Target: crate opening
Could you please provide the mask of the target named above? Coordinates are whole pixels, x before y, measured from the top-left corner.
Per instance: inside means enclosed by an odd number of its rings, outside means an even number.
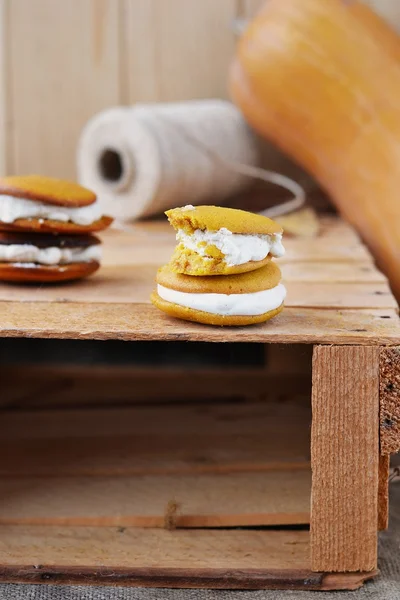
[[[186,365],[155,367],[131,365],[83,365],[48,363],[2,365],[3,388],[1,413],[0,472],[1,486],[0,527],[6,539],[16,529],[19,533],[10,546],[22,565],[35,558],[35,538],[55,544],[54,535],[63,535],[79,555],[88,539],[112,539],[121,552],[128,538],[142,532],[144,536],[189,535],[192,531],[191,543],[206,532],[212,537],[218,529],[223,537],[271,535],[294,536],[307,545],[311,480],[310,463],[310,353],[302,347],[263,347],[263,364],[256,366],[241,365],[191,368]],[[98,562],[102,541],[86,560]],[[0,564],[10,560],[0,552]]]

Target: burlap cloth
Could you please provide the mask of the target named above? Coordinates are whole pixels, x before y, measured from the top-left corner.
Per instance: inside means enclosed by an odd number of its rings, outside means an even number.
[[[312,600],[400,600],[400,483],[392,484],[391,493],[391,514],[389,530],[380,534],[379,551],[379,567],[382,573],[376,580],[365,584],[363,588],[352,592],[312,592],[268,591],[244,592],[201,590],[177,590],[103,587],[85,586],[56,586],[4,584],[0,585],[0,599],[9,600],[162,600]]]

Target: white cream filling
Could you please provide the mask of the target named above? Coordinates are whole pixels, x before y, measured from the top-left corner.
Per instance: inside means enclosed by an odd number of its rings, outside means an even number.
[[[39,248],[33,245],[27,244],[12,244],[8,245],[0,245],[0,262],[21,263],[32,263],[46,265],[53,265],[74,263],[78,262],[101,261],[101,249],[99,245],[95,245],[87,247],[62,248],[56,247]]]
[[[264,259],[270,254],[275,257],[280,257],[284,255],[285,250],[282,244],[282,233],[266,235],[255,235],[235,234],[225,228],[222,228],[216,232],[197,229],[190,235],[181,229],[177,231],[176,239],[189,249],[204,257],[208,257],[205,250],[206,245],[199,245],[203,243],[216,246],[225,256],[225,261],[229,267],[244,264],[251,261],[259,261]]]
[[[102,214],[101,209],[97,201],[88,206],[76,208],[63,207],[6,195],[0,195],[0,220],[4,223],[11,223],[18,219],[27,219],[31,218],[67,222],[72,222],[78,225],[89,225],[101,218]]]
[[[167,288],[158,284],[157,289],[158,295],[163,299],[167,301],[181,306],[214,314],[228,316],[253,316],[260,315],[278,308],[283,302],[286,296],[286,290],[283,284],[278,284],[277,286],[267,290],[252,293],[242,294],[194,293],[181,292]]]

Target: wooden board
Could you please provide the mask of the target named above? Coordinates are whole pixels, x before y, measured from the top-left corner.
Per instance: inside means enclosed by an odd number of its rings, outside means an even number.
[[[288,288],[287,307],[279,317],[263,325],[229,330],[188,323],[170,318],[149,304],[149,295],[154,286],[154,279],[157,268],[171,252],[174,244],[173,232],[166,223],[157,221],[128,227],[126,231],[112,230],[104,235],[105,258],[103,269],[92,278],[78,283],[53,287],[39,286],[29,287],[0,285],[0,336],[16,336],[91,339],[227,341],[243,341],[283,343],[396,344],[400,339],[400,325],[397,316],[397,306],[385,280],[373,265],[371,257],[350,228],[337,219],[327,218],[322,221],[321,234],[318,238],[309,240],[290,238],[286,240],[287,254],[282,262],[284,280]],[[354,279],[350,274],[354,267]],[[332,266],[331,280],[328,275]],[[289,267],[285,276],[285,265]]]
[[[171,475],[217,474],[239,472],[264,472],[278,470],[309,469],[309,443],[310,409],[305,404],[289,403],[215,403],[210,405],[198,404],[169,406],[90,409],[72,410],[3,411],[0,423],[0,477],[108,476]]]
[[[57,288],[52,287],[30,288],[25,288],[3,285],[0,289],[0,300],[10,300],[29,303],[32,298],[37,296],[37,301],[49,303],[56,301],[81,303],[86,304],[111,304],[115,303],[128,305],[135,304],[150,304],[150,295],[154,288],[154,277],[157,268],[153,265],[126,266],[106,266],[91,278],[72,285],[67,285]],[[367,309],[396,309],[397,305],[386,282],[322,282],[312,282],[307,280],[307,269],[304,270],[305,281],[293,281],[285,278],[285,284],[288,294],[286,304],[288,308]]]
[[[0,129],[1,133],[0,144],[0,176],[6,175],[7,169],[7,165],[8,159],[7,155],[9,130],[8,125],[8,120],[10,107],[7,98],[7,93],[8,91],[6,86],[7,72],[7,61],[6,57],[7,49],[7,39],[8,41],[6,23],[7,19],[6,14],[6,0],[0,0]]]
[[[21,0],[7,0],[7,29],[10,33],[7,48],[7,76],[8,109],[11,113],[7,152],[9,170],[14,173],[43,173],[56,177],[75,178],[76,144],[83,126],[93,114],[107,107],[120,104],[119,33],[119,3],[112,0],[89,1],[71,0],[67,2],[48,0],[36,0],[32,2]]]
[[[287,403],[222,403],[169,406],[70,410],[3,411],[0,427],[0,524],[37,524],[56,525],[164,527],[167,519],[172,520],[174,527],[203,527],[308,524],[311,482],[309,464],[309,441],[310,409],[305,404]]]
[[[278,471],[217,474],[116,476],[106,477],[97,476],[85,477],[74,476],[60,477],[55,473],[50,477],[8,477],[1,480],[0,524],[32,524],[74,526],[123,527],[128,526],[158,528],[170,527],[177,528],[300,525],[310,524],[310,510],[311,470]]]
[[[128,103],[155,101],[181,101],[200,98],[227,97],[226,73],[234,51],[235,40],[231,26],[236,13],[236,0],[201,0],[169,0],[168,3],[155,0],[123,0],[125,11],[124,23],[125,51],[121,58],[123,75],[126,79]]]
[[[182,530],[169,531],[152,529],[120,528],[25,526],[0,526],[0,581],[16,582],[79,583],[133,585],[143,587],[163,587],[233,589],[289,589],[312,590],[356,589],[378,572],[338,574],[312,573],[309,566],[309,533],[304,531]]]
[[[400,327],[396,311],[392,309],[347,310],[288,308],[274,320],[265,324],[243,328],[217,328],[176,320],[168,317],[149,304],[98,304],[63,302],[50,303],[30,302],[0,302],[0,337],[31,337],[65,339],[90,339],[99,340],[114,339],[128,341],[145,340],[223,342],[238,342],[332,344],[356,344],[397,345],[400,338]]]
[[[314,349],[312,407],[313,411],[311,448],[313,473],[311,515],[311,561],[313,571],[325,570],[335,572],[372,570],[376,568],[377,556],[379,446],[379,347],[339,347],[319,346]]]
[[[192,402],[197,401],[204,403],[218,399],[281,402],[287,401],[309,403],[311,394],[311,363],[307,346],[275,346],[268,346],[280,351],[280,355],[268,353],[268,368],[184,368],[169,368],[96,365],[86,366],[58,364],[23,364],[24,378],[20,377],[21,365],[0,365],[0,377],[1,385],[0,406],[10,409],[20,409],[98,406],[113,406],[146,403]]]

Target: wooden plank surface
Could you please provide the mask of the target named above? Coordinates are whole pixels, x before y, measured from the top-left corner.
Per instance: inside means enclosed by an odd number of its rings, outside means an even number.
[[[16,173],[37,172],[58,177],[75,178],[75,164],[76,144],[82,127],[94,113],[106,107],[120,103],[119,92],[119,41],[118,37],[119,3],[112,0],[71,0],[64,2],[49,0],[36,0],[32,2],[21,0],[7,0],[9,19],[7,25],[10,31],[8,52],[10,57],[9,75],[7,86],[12,104],[13,116],[11,171]]]
[[[330,218],[322,220],[321,235],[313,240],[287,238],[287,254],[282,264],[284,281],[288,289],[286,308],[279,317],[264,325],[233,330],[222,329],[187,323],[167,317],[149,305],[149,296],[155,284],[154,279],[157,268],[170,254],[175,243],[172,230],[165,222],[159,221],[133,226],[123,231],[110,230],[104,237],[105,258],[103,268],[93,278],[72,284],[51,287],[45,286],[29,287],[0,285],[0,334],[4,336],[27,336],[90,339],[161,340],[250,341],[291,343],[390,344],[400,340],[400,324],[396,315],[397,305],[385,280],[374,267],[370,256],[353,231],[340,220]],[[290,267],[286,278],[285,265]],[[331,264],[333,268],[331,279],[329,275]],[[350,276],[354,268],[354,279]]]
[[[0,300],[27,302],[34,298],[39,302],[53,302],[60,299],[64,302],[76,302],[88,304],[103,303],[149,304],[151,293],[155,286],[154,279],[157,268],[152,265],[126,266],[106,266],[91,278],[80,282],[56,288],[47,286],[33,288],[12,286],[0,285]],[[389,289],[387,282],[331,282],[309,281],[296,281],[284,280],[287,291],[286,307],[317,308],[362,309],[397,308],[397,304]]]
[[[310,409],[305,404],[284,403],[221,403],[168,406],[69,410],[3,411],[0,427],[0,524],[163,527],[168,516],[177,527],[205,527],[304,524],[309,522],[310,485],[309,452]]]
[[[356,589],[377,573],[320,574],[311,572],[309,566],[309,535],[307,531],[179,530],[171,531],[152,529],[120,528],[25,526],[0,526],[0,581],[22,582],[122,584],[143,587],[161,587],[235,589],[292,589],[311,590]]]
[[[7,55],[8,57],[7,43],[9,40],[7,33],[7,23],[6,0],[0,0],[0,129],[1,133],[0,140],[0,176],[5,175],[7,171],[8,154],[11,150],[8,145],[10,131],[9,130],[10,123],[9,118],[11,108],[8,99],[8,89],[6,86],[8,67]]]
[[[264,472],[276,470],[303,470],[309,468],[309,435],[310,413],[309,406],[295,402],[271,403],[214,403],[209,405],[199,404],[167,406],[66,410],[18,411],[3,411],[0,426],[0,477],[83,476],[121,476],[191,474],[201,473]]]
[[[382,348],[380,354],[380,450],[382,455],[388,455],[397,453],[400,449],[400,346],[392,348]]]
[[[167,520],[176,528],[297,525],[309,523],[311,472],[307,470],[217,474],[117,476],[111,477],[57,477],[10,477],[1,481],[0,524],[84,526],[115,527],[127,526],[164,528]]]
[[[232,28],[232,22],[236,14],[236,0],[201,0],[169,0],[163,3],[156,0],[123,0],[125,9],[124,28],[126,47],[122,60],[121,71],[128,84],[128,103],[155,101],[180,101],[200,98],[227,97],[227,69],[234,52],[235,40]]]
[[[20,409],[98,406],[111,406],[146,403],[190,402],[197,401],[205,402],[223,398],[230,400],[237,399],[277,401],[309,402],[311,394],[311,363],[307,346],[302,346],[298,353],[293,350],[298,347],[287,346],[283,349],[277,345],[280,355],[268,353],[268,368],[233,368],[215,369],[193,368],[177,369],[159,367],[137,368],[130,366],[91,365],[87,366],[56,364],[49,366],[41,364],[23,364],[24,378],[20,377],[21,365],[0,365],[1,396],[0,405],[5,408]]]
[[[128,341],[143,340],[227,342],[298,343],[355,344],[397,345],[400,339],[400,328],[397,312],[392,309],[343,310],[286,308],[281,315],[266,324],[244,328],[215,328],[173,319],[168,317],[149,304],[96,304],[63,302],[61,297],[59,302],[48,303],[32,302],[0,302],[0,337],[31,337],[65,339],[115,339]]]
[[[311,451],[313,475],[311,509],[311,568],[316,571],[324,570],[336,572],[376,569],[377,555],[378,490],[379,453],[379,348],[363,347],[317,346],[314,350],[312,407],[313,413]]]
[[[273,532],[251,531],[217,531],[195,530],[187,531],[177,530],[173,531],[133,528],[127,528],[121,532],[118,528],[25,526],[1,526],[0,565],[8,564],[84,566],[89,565],[121,567],[162,568],[162,567],[190,569],[194,568],[266,568],[266,557],[268,557],[268,568],[280,568],[286,561],[291,562],[292,568],[307,568],[309,547],[308,542],[308,531],[283,531]],[[186,546],[187,552],[181,552]],[[293,545],[290,552],[286,551]]]

